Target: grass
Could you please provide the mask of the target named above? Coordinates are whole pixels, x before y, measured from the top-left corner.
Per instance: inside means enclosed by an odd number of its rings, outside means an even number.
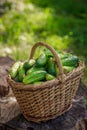
[[[87,1],[85,0],[74,0],[68,1],[70,0],[63,0],[59,1],[57,0],[47,0],[41,1],[43,0],[18,0],[20,1],[15,0],[14,2],[11,0],[9,1],[1,4],[2,10],[4,7],[4,11],[0,13],[1,14],[0,21],[0,39],[1,55],[7,55],[11,56],[16,60],[23,60],[27,58],[30,52],[31,47],[35,42],[40,41],[46,42],[54,47],[54,48],[62,50],[66,50],[71,52],[77,55],[82,58],[85,62],[87,67],[87,59],[86,61],[87,55],[87,40],[86,36],[87,32]],[[87,85],[87,69],[85,69],[85,78],[84,80]]]

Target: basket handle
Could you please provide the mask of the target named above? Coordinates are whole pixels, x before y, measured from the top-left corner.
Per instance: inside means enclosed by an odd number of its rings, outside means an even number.
[[[47,44],[42,42],[38,42],[32,47],[29,59],[32,59],[34,55],[35,51],[38,46],[44,46],[50,50],[53,54],[56,60],[57,65],[59,68],[59,74],[57,74],[57,79],[58,79],[62,82],[64,82],[65,78],[64,72],[63,71],[62,64],[59,57],[57,53],[54,49],[55,48],[53,48]]]

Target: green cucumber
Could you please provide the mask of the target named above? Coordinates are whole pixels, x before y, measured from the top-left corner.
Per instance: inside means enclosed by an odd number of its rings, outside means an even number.
[[[66,54],[59,54],[60,59],[62,60],[68,58],[69,58],[73,55],[69,53],[64,53]]]
[[[53,55],[51,51],[47,49],[44,49],[44,53],[49,57],[53,57]],[[62,51],[57,50],[55,51],[59,54],[62,54]]]
[[[55,79],[55,76],[52,75],[47,73],[46,76],[46,80],[49,81],[47,80],[51,80]]]
[[[22,81],[25,75],[25,70],[23,66],[23,63],[21,63],[18,70],[19,81]]]
[[[39,67],[34,67],[30,68],[27,72],[27,74],[29,74],[33,72],[41,70],[46,70],[44,69],[46,68],[42,67],[37,68]]]
[[[75,70],[75,67],[65,66],[63,66],[63,69],[64,73],[68,73],[72,71],[74,68]]]
[[[43,53],[45,53],[47,57],[53,57],[53,55],[51,51],[47,49],[46,50],[45,48]]]
[[[64,52],[60,50],[57,50],[55,51],[59,54],[63,54]]]
[[[68,66],[77,67],[78,65],[79,60],[77,56],[73,56],[68,58],[67,58],[63,60],[62,61],[62,65],[64,66]]]
[[[41,67],[45,66],[47,62],[47,57],[45,53],[41,54],[36,60],[36,66]]]
[[[23,66],[26,71],[30,68],[35,64],[35,60],[33,59],[28,60],[30,61],[25,61]]]
[[[12,67],[10,71],[10,74],[11,78],[15,78],[18,72],[18,69],[21,63],[20,61],[19,61],[15,63]]]
[[[40,70],[35,72],[34,72],[25,76],[23,80],[24,85],[25,84],[29,84],[39,81],[44,80],[47,72],[42,70]]]
[[[19,82],[19,78],[17,74],[16,76],[13,80],[16,82]]]
[[[56,76],[56,67],[55,69],[56,64],[57,63],[53,62],[53,58],[49,58],[47,66],[47,69],[48,73],[54,76]]]

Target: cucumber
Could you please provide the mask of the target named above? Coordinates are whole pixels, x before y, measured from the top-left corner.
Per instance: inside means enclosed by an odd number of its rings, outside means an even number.
[[[51,51],[47,49],[44,49],[44,53],[49,57],[54,57]],[[55,51],[59,54],[62,54],[62,51],[57,50]]]
[[[19,67],[18,72],[19,81],[22,81],[25,75],[25,70],[23,66],[23,63],[21,63]]]
[[[59,54],[63,54],[64,52],[60,50],[57,50],[55,51]]]
[[[75,67],[65,66],[63,66],[63,69],[64,73],[68,73],[72,71],[74,68],[75,70]]]
[[[35,60],[33,59],[28,60],[30,61],[25,61],[23,66],[26,71],[30,68],[35,64]]]
[[[29,62],[30,67],[32,67],[35,63],[36,61],[34,59],[30,59]]]
[[[45,48],[43,53],[45,53],[47,57],[53,57],[53,55],[51,51],[47,49],[46,50]]]
[[[18,72],[18,69],[21,63],[20,61],[19,61],[15,63],[12,67],[10,71],[10,74],[11,78],[15,78]]]
[[[45,65],[47,62],[47,57],[45,53],[43,54],[41,54],[36,60],[36,66],[41,67],[45,66]]]
[[[57,63],[53,62],[53,58],[49,58],[47,66],[47,69],[48,73],[54,76],[56,76],[56,69],[55,66],[56,68],[56,64]]]
[[[40,70],[35,72],[34,72],[25,76],[23,80],[24,85],[25,84],[29,84],[39,81],[44,80],[47,72],[42,70]]]
[[[19,82],[19,78],[17,74],[16,76],[13,80],[16,82]]]
[[[72,56],[72,54],[66,53],[64,54],[59,54],[60,59],[62,60],[68,58]]]
[[[79,60],[77,56],[73,56],[68,58],[67,58],[63,60],[62,61],[62,65],[64,66],[68,66],[77,67],[78,65]]]
[[[47,80],[51,80],[55,79],[55,76],[52,75],[47,73],[46,76],[46,80],[49,81]]]
[[[42,67],[37,68],[39,67],[34,67],[30,68],[27,72],[27,74],[29,74],[33,72],[41,70],[46,70],[44,69],[46,68]]]

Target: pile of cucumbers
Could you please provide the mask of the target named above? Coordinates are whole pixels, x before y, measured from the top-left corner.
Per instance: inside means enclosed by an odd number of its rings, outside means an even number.
[[[53,55],[50,51],[45,49],[46,50],[43,50],[42,54],[40,54],[38,58],[34,59],[30,59],[28,62],[28,60],[23,62],[19,61],[16,62],[12,67],[10,71],[10,75],[13,80],[17,82],[23,82],[25,84],[38,84],[46,81],[55,79],[57,75],[59,72],[59,67],[58,69],[56,61]],[[56,51],[61,60],[63,68],[65,74],[70,72],[77,67],[78,67],[79,63],[79,61],[78,57],[69,53],[62,52],[58,51]]]

